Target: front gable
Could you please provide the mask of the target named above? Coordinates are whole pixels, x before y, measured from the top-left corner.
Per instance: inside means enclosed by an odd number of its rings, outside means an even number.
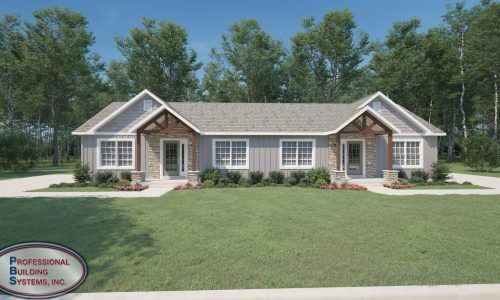
[[[376,111],[383,117],[388,120],[397,127],[401,130],[401,133],[407,134],[409,133],[413,134],[417,133],[422,134],[426,134],[423,128],[419,126],[414,122],[410,120],[406,117],[397,109],[390,103],[386,100],[381,97],[377,97],[367,105],[375,110],[374,103],[380,103],[380,111]]]

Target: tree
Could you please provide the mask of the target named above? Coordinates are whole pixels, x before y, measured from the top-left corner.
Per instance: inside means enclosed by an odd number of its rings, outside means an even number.
[[[112,100],[117,101],[123,101],[127,99],[131,96],[133,90],[132,83],[128,75],[127,64],[124,62],[112,60],[106,70],[106,77],[105,82],[107,86],[108,90],[108,95]]]
[[[346,92],[353,81],[364,73],[359,67],[365,56],[372,52],[367,33],[362,32],[357,36],[355,31],[357,27],[352,14],[347,10],[326,12],[322,20],[316,23],[314,17],[308,18],[303,21],[304,32],[299,33],[292,37],[292,52],[294,68],[293,73],[293,81],[290,86],[295,89],[299,98],[307,102],[336,102],[341,95]]]
[[[95,42],[92,34],[88,31],[85,17],[69,10],[55,7],[34,11],[34,23],[26,23],[26,46],[25,56],[27,71],[32,81],[36,81],[50,111],[52,132],[52,144],[53,166],[59,165],[59,139],[61,120],[64,111],[68,111],[68,105],[77,92],[79,82],[83,74],[87,74],[90,66],[89,61],[89,47]]]
[[[478,133],[480,134],[474,134],[467,138],[465,141],[467,151],[465,152],[464,159],[464,164],[478,171],[483,171],[487,168],[490,172],[494,168],[498,167],[500,163],[499,148],[499,143],[495,140],[488,136],[484,134]]]
[[[188,36],[185,29],[173,23],[162,21],[158,23],[153,19],[143,18],[143,29],[137,28],[131,29],[127,37],[116,39],[118,48],[124,57],[129,77],[132,83],[134,94],[146,88],[167,101],[184,101],[191,90],[195,90],[197,84],[194,72],[201,68],[201,63],[196,62],[197,56],[193,50],[188,48],[187,40]]]

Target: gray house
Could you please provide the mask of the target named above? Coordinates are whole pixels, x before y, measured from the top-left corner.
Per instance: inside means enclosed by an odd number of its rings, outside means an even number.
[[[265,172],[280,170],[287,174],[294,170],[305,170],[318,167],[327,167],[335,180],[360,177],[383,177],[392,181],[400,169],[410,174],[412,170],[429,170],[432,163],[437,160],[437,137],[446,135],[442,131],[394,102],[380,91],[349,104],[242,103],[166,102],[145,90],[127,102],[113,102],[78,128],[72,133],[81,137],[81,162],[89,165],[92,171],[109,170],[118,173],[124,170],[131,170],[134,178],[140,181],[175,178],[187,178],[191,181],[198,181],[198,171],[211,166],[229,170],[237,170],[245,174],[256,169]]]

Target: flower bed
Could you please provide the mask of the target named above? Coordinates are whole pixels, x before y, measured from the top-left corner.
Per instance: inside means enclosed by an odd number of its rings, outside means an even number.
[[[247,188],[270,187],[291,187],[281,184],[274,184],[266,185],[259,183],[260,184],[248,185],[241,185],[237,184],[225,185],[224,186],[220,185],[212,186],[192,185],[188,184],[184,185],[178,185],[174,187],[174,190],[194,190],[208,188]],[[297,186],[295,187],[310,188],[317,188],[325,190],[366,190],[366,187],[355,184],[347,184],[337,185],[333,185],[311,186]]]
[[[383,186],[388,188],[395,189],[400,189],[415,188],[416,186],[416,184],[404,183],[392,183],[388,184],[384,184]]]
[[[366,187],[360,185],[354,184],[348,184],[346,185],[333,185],[321,186],[320,189],[331,190],[367,190]]]
[[[129,186],[123,185],[116,185],[112,188],[118,191],[142,191],[149,188],[149,185],[142,185],[136,184],[138,185],[127,185]]]

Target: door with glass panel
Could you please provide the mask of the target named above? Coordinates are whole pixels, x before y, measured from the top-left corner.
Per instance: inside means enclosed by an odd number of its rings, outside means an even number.
[[[346,170],[348,175],[362,175],[363,173],[362,158],[362,142],[360,141],[348,141],[347,144],[347,166]]]
[[[164,170],[163,174],[167,176],[180,176],[179,172],[180,168],[179,163],[179,141],[164,141],[164,155],[163,166]]]

